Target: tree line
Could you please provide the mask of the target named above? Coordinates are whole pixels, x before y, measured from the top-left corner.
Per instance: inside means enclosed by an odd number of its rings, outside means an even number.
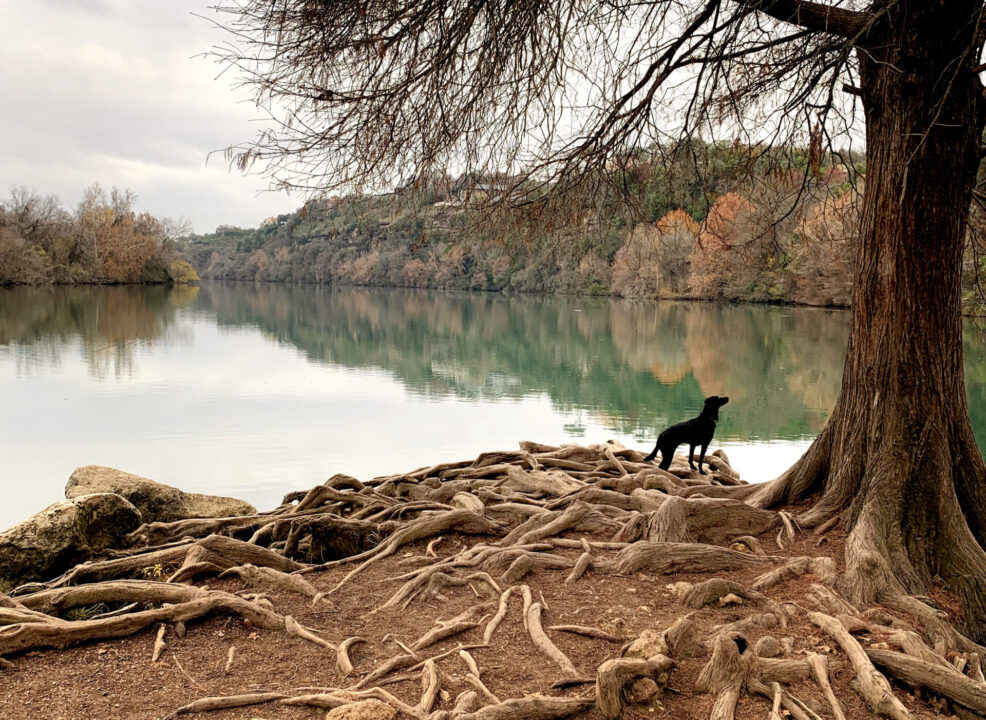
[[[55,195],[45,196],[23,187],[12,188],[9,197],[0,202],[0,285],[176,283],[194,282],[198,280],[193,268],[180,256],[179,239],[190,231],[187,222],[157,217],[135,209],[137,197],[131,190],[114,188],[108,192],[95,183],[84,190],[82,200],[74,210],[67,210]]]
[[[486,208],[468,194],[483,179],[443,178],[413,196],[394,195],[331,197],[268,220],[256,229],[221,227],[212,234],[194,236],[185,244],[185,255],[203,278],[233,280],[621,296],[632,298],[688,298],[842,306],[849,304],[865,170],[861,157],[826,167],[810,167],[807,153],[785,168],[767,160],[759,171],[750,173],[747,149],[710,144],[688,162],[644,154],[616,172],[620,196],[613,193],[579,223],[542,224],[534,234],[502,217],[492,221],[478,219]],[[965,263],[966,312],[978,313],[983,307],[978,290],[979,245],[971,232]]]

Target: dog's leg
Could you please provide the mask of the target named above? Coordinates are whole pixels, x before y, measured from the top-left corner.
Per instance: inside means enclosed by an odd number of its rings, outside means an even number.
[[[696,446],[694,444],[690,444],[688,457],[689,463],[689,467],[694,470],[695,469],[693,456],[694,452]]]
[[[674,448],[669,449],[665,446],[661,451],[662,458],[659,467],[664,470],[669,470],[671,463],[674,453]]]
[[[709,443],[706,443],[701,446],[700,450],[699,467],[699,473],[703,475],[707,474],[702,468],[704,462],[705,454]]]

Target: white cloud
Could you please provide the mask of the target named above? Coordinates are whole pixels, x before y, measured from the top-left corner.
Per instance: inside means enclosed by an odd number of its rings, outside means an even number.
[[[267,216],[295,208],[302,198],[266,192],[266,180],[229,171],[220,153],[207,161],[209,153],[255,136],[257,114],[228,78],[216,78],[221,68],[202,55],[226,38],[207,18],[211,13],[205,1],[163,2],[159,0],[43,0],[15,0],[0,4],[0,26],[6,29],[4,43],[0,44],[0,103],[0,196],[12,185],[28,185],[43,193],[57,193],[68,207],[79,200],[83,188],[92,182],[129,187],[140,195],[140,207],[158,215],[190,218],[200,233],[221,224],[254,225]]]

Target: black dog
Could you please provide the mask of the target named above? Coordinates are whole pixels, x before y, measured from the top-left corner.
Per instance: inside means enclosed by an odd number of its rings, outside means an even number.
[[[718,409],[728,402],[728,397],[712,396],[705,399],[703,409],[697,417],[675,425],[660,433],[654,450],[646,457],[644,461],[653,461],[659,450],[662,456],[659,467],[666,470],[670,467],[673,455],[677,447],[684,443],[689,443],[689,467],[695,469],[693,462],[693,454],[697,445],[701,447],[698,470],[700,474],[706,474],[702,469],[706,450],[713,437],[718,421]]]

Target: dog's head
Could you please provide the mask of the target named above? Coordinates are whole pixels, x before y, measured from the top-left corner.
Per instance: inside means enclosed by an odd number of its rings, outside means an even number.
[[[715,410],[728,403],[729,399],[728,396],[711,396],[705,399],[704,404],[705,408],[709,410]]]

